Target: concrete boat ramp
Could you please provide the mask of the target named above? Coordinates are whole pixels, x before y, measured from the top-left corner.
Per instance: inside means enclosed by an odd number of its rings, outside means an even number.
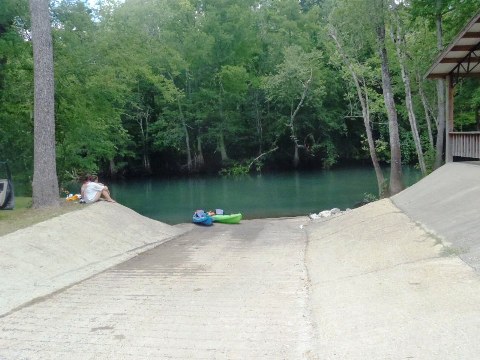
[[[360,359],[480,359],[480,279],[479,274],[480,224],[480,166],[455,162],[445,166],[400,194],[330,218],[312,221],[307,217],[249,220],[237,225],[196,226],[189,224],[171,226],[148,219],[119,204],[99,203],[0,238],[0,359]]]

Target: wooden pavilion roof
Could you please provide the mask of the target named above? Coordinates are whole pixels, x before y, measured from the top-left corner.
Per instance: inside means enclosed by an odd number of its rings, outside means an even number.
[[[427,72],[425,76],[430,79],[441,78],[445,78],[451,74],[453,77],[453,83],[456,83],[460,77],[480,77],[480,12],[478,12],[443,52],[438,56],[436,60]]]

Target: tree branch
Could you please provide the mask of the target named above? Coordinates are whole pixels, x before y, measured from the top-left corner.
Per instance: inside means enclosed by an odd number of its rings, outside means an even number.
[[[248,171],[252,167],[254,163],[258,161],[259,159],[268,154],[277,150],[278,150],[278,146],[276,146],[276,147],[269,150],[261,154],[251,161],[248,167]]]

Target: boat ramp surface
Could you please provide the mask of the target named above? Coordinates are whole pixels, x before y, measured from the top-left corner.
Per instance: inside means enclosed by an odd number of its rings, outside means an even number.
[[[472,205],[465,213],[460,226],[451,221],[449,226],[438,228],[421,216],[423,204],[410,200],[425,193],[432,183],[439,183],[464,173],[466,179],[480,179],[480,166],[451,164],[434,173],[402,194],[327,219],[312,221],[308,217],[248,220],[238,225],[217,224],[204,228],[189,224],[172,227],[145,219],[118,204],[95,204],[74,214],[80,224],[86,217],[102,215],[102,230],[89,232],[84,230],[81,237],[71,236],[69,245],[62,247],[62,232],[53,230],[64,222],[53,219],[22,238],[17,232],[0,238],[0,260],[2,275],[1,289],[15,288],[4,301],[0,321],[0,359],[346,359],[473,359],[479,357],[480,301],[480,281],[475,262],[466,255],[478,244],[472,234],[479,234],[478,208]],[[461,210],[462,190],[473,200],[480,192],[469,180],[447,197],[434,190],[426,198],[436,204]],[[54,246],[41,241],[35,247],[30,239],[41,232],[47,234]],[[93,249],[110,249],[108,260],[100,259],[102,251],[91,251],[82,241],[95,245]],[[68,253],[82,248],[77,254],[84,260],[67,262]],[[457,248],[455,227],[469,247]],[[12,273],[19,271],[10,283],[4,276]],[[15,263],[10,252],[23,253]],[[84,272],[94,266],[95,274]],[[12,235],[18,247],[12,248]]]

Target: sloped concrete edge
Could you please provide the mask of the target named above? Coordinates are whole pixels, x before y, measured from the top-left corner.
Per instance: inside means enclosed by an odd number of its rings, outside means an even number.
[[[0,317],[32,300],[46,296],[62,288],[67,287],[146,251],[189,230],[169,225],[147,218],[124,206],[115,203],[99,202],[80,210],[65,214],[0,237]]]
[[[480,227],[478,219],[480,218],[480,163],[457,162],[444,165],[425,178],[391,198],[392,202],[411,219],[421,224],[428,231],[438,236],[447,247],[450,252],[457,254],[460,258],[477,271],[480,271],[480,243],[479,239]]]
[[[306,260],[311,285],[310,303],[319,341],[317,352],[319,359],[467,359],[477,358],[480,351],[478,339],[480,290],[480,280],[477,273],[457,256],[444,253],[445,246],[435,234],[430,233],[417,221],[412,220],[389,199],[384,199],[353,210],[344,216],[335,217],[323,222],[313,223],[305,227],[308,237]]]

